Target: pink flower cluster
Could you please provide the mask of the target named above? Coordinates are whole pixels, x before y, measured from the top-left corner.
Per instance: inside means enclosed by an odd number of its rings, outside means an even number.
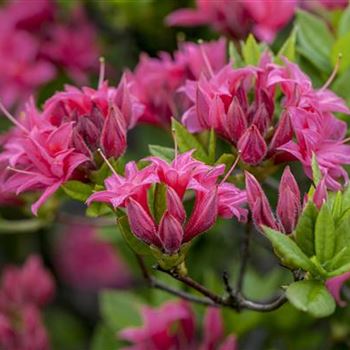
[[[30,256],[22,268],[11,266],[6,267],[1,278],[0,297],[0,348],[8,350],[47,350],[50,348],[49,341],[41,316],[40,309],[48,303],[53,297],[55,288],[53,279],[49,272],[45,270],[39,257],[35,256]]]
[[[196,0],[196,9],[179,9],[169,15],[166,19],[166,23],[171,26],[187,26],[210,25],[217,31],[233,38],[240,39],[245,37],[249,32],[253,32],[257,38],[271,44],[278,32],[290,22],[294,15],[298,4],[299,6],[316,8],[321,5],[329,9],[342,8],[346,7],[348,3],[346,0],[318,0],[314,1],[304,0],[234,0],[236,1],[228,0]],[[312,3],[310,7],[308,3]]]
[[[292,233],[298,221],[299,216],[301,212],[301,198],[299,188],[296,181],[289,168],[290,167],[286,167],[282,176],[279,186],[279,193],[277,207],[276,211],[277,217],[274,216],[268,200],[261,186],[254,176],[247,172],[246,173],[246,186],[248,201],[254,223],[259,227],[264,225],[287,234]]]
[[[26,0],[11,0],[0,11],[0,91],[1,99],[7,107],[21,106],[23,102],[41,86],[56,77],[57,68],[64,68],[73,80],[86,83],[86,73],[97,68],[98,49],[96,43],[96,37],[94,29],[87,21],[83,13],[78,9],[72,14],[71,23],[64,23],[59,20],[57,10],[53,0],[38,0],[31,2],[29,7]]]
[[[98,237],[98,230],[92,226],[92,223],[80,224],[72,222],[65,231],[61,233],[55,248],[55,261],[57,270],[63,281],[74,288],[83,291],[97,291],[103,288],[124,287],[130,283],[130,275],[126,267],[114,247]]]
[[[234,216],[239,220],[245,220],[247,211],[240,206],[246,202],[246,191],[241,191],[232,184],[225,182],[217,183],[218,177],[224,173],[224,165],[212,167],[192,158],[192,151],[177,156],[170,164],[160,158],[152,157],[145,159],[152,163],[148,166],[139,171],[134,161],[126,165],[125,177],[115,174],[105,180],[106,190],[94,193],[89,199],[88,203],[95,201],[110,203],[114,208],[121,207],[126,208],[131,229],[134,234],[141,240],[150,245],[154,245],[169,255],[176,253],[180,249],[182,244],[188,242],[198,235],[208,230],[216,221],[217,217],[230,218]],[[149,206],[147,198],[151,185],[162,184],[166,189],[166,207],[160,218],[156,217]],[[182,201],[187,190],[192,190],[195,195],[195,203],[191,214],[188,220]]]
[[[180,116],[186,103],[179,95],[178,90],[187,80],[195,80],[199,78],[201,74],[208,75],[212,71],[216,72],[224,66],[227,62],[226,47],[226,42],[223,38],[216,41],[200,44],[185,42],[179,44],[179,49],[172,56],[165,52],[161,52],[158,58],[152,58],[145,54],[140,55],[140,60],[133,72],[127,72],[128,78],[134,82],[133,87],[133,92],[146,107],[140,121],[156,124],[168,124],[171,117],[176,117]]]
[[[182,90],[193,103],[184,114],[182,120],[189,131],[196,132],[213,128],[220,135],[236,147],[240,154],[241,159],[246,163],[253,166],[261,164],[264,160],[272,158],[275,162],[297,159],[302,163],[307,176],[311,177],[311,161],[314,153],[326,180],[327,186],[332,189],[338,189],[342,186],[338,182],[342,176],[346,184],[348,180],[347,174],[342,166],[350,163],[350,146],[345,144],[346,123],[335,118],[334,112],[350,113],[344,101],[325,87],[317,90],[312,87],[311,81],[300,69],[297,65],[285,59],[285,63],[282,67],[272,63],[269,55],[264,53],[258,67],[249,66],[236,69],[229,64],[210,77],[202,75],[198,81],[188,81]],[[280,88],[283,94],[281,115],[277,120],[274,116],[276,95],[276,87]],[[250,95],[254,95],[254,100],[250,101]]]
[[[117,158],[124,153],[126,146],[127,129],[134,126],[143,111],[143,107],[130,92],[130,85],[124,77],[117,88],[109,88],[107,83],[101,83],[98,89],[87,88],[79,89],[68,86],[64,92],[58,92],[46,102],[41,113],[35,107],[33,101],[29,102],[20,120],[16,120],[3,109],[4,112],[16,126],[11,132],[3,146],[4,150],[0,155],[0,161],[6,173],[1,181],[1,186],[5,192],[18,194],[25,191],[43,191],[42,195],[32,207],[32,211],[36,215],[40,206],[65,182],[74,178],[84,180],[87,175],[84,170],[95,166],[94,159],[94,153],[98,148],[102,149],[107,156]],[[80,166],[86,164],[85,168]]]
[[[203,333],[203,340],[199,343],[196,336],[196,325],[195,316],[189,304],[185,302],[178,302],[172,301],[164,304],[158,309],[154,309],[147,307],[142,308],[143,326],[136,328],[127,328],[119,332],[119,338],[129,342],[133,345],[123,348],[125,350],[151,350],[183,350],[181,349],[192,350],[198,349],[207,350],[238,350],[238,343],[233,335],[224,338],[224,326],[219,309],[209,308],[206,313],[204,318]]]

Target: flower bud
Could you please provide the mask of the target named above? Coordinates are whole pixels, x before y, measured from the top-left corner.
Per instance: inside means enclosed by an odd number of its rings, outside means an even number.
[[[148,244],[153,244],[159,247],[160,243],[158,238],[156,235],[156,228],[153,220],[141,205],[136,201],[131,198],[128,200],[127,209],[128,217],[131,230],[138,238]]]
[[[173,216],[167,210],[163,216],[160,222],[159,229],[159,235],[163,248],[166,253],[171,254],[176,253],[180,248],[182,242],[183,236],[183,229],[181,223]]]
[[[118,108],[114,106],[109,112],[106,118],[101,135],[101,145],[105,155],[107,158],[114,157],[118,158],[120,156],[124,153],[126,146],[126,134],[125,123],[123,119],[123,116]]]
[[[235,96],[232,100],[227,113],[226,125],[230,140],[236,143],[244,133],[247,127],[247,122],[245,114],[239,102],[237,97]]]
[[[289,167],[286,167],[282,176],[279,188],[279,195],[277,207],[277,215],[286,233],[291,233],[294,229],[297,223],[301,210],[301,202],[300,192],[298,186],[294,177],[291,172]]]
[[[248,202],[250,208],[252,213],[252,217],[255,223],[259,227],[265,225],[274,229],[277,229],[278,227],[276,220],[271,209],[270,205],[264,192],[260,185],[253,175],[252,176],[249,172],[245,172],[246,182],[246,187]]]
[[[267,150],[267,146],[257,127],[255,125],[251,125],[245,132],[239,140],[237,146],[241,156],[241,159],[246,163],[252,165],[256,165],[261,162],[264,158],[266,154]]]

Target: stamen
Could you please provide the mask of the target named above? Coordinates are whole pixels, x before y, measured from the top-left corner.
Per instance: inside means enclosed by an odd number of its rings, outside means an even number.
[[[11,115],[1,102],[0,103],[0,109],[9,120],[16,126],[26,133],[30,132],[16,119],[16,118]]]
[[[11,167],[12,166],[7,166],[6,169],[11,171],[27,175],[31,175],[32,177],[32,175],[37,176],[38,174],[33,172],[19,169]]]
[[[101,156],[107,165],[115,176],[119,176],[115,170],[112,165],[106,157],[103,152],[99,147],[97,150],[97,151]]]
[[[213,77],[214,75],[214,73],[211,65],[207,55],[204,49],[203,42],[204,41],[200,39],[199,41],[198,39],[198,44],[200,45],[200,49],[202,57],[204,61],[206,67],[208,71],[210,77]]]
[[[221,184],[225,182],[232,173],[234,170],[240,159],[240,153],[238,153],[238,155],[236,159],[231,167],[224,177],[220,183]]]
[[[99,78],[98,83],[98,88],[101,88],[103,84],[105,77],[105,61],[104,57],[101,57],[99,58],[100,64]]]
[[[321,91],[327,89],[333,81],[335,77],[338,72],[340,65],[340,63],[342,58],[342,54],[340,53],[339,52],[336,63],[332,72],[330,76],[324,85],[322,86]]]
[[[350,137],[349,137],[345,139],[341,142],[345,144],[346,143],[350,142]]]

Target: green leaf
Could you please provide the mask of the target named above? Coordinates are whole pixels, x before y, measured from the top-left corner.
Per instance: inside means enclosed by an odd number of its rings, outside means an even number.
[[[350,229],[349,231],[350,223],[350,211],[347,211],[338,222],[336,227],[335,234],[335,253],[337,253],[343,249],[345,247],[346,247],[350,246]]]
[[[312,171],[313,181],[316,186],[317,186],[319,182],[320,182],[322,178],[322,174],[320,169],[318,163],[315,153],[312,153],[312,164],[311,162],[312,167]]]
[[[348,69],[337,77],[337,78],[332,85],[332,91],[334,92],[341,97],[345,99],[349,102],[350,98],[350,86],[349,82],[350,78],[350,69]]]
[[[129,292],[107,290],[100,293],[99,300],[100,310],[102,318],[108,327],[116,332],[124,327],[137,326],[140,322],[139,309],[141,305],[140,301],[131,293]]]
[[[194,155],[195,158],[204,162],[209,162],[209,158],[202,145],[196,138],[196,137],[187,130],[184,126],[174,119],[172,119],[172,127],[175,133],[175,135],[180,152],[185,152],[193,149],[195,150]]]
[[[86,215],[89,217],[96,217],[103,216],[109,214],[110,214],[113,212],[111,208],[105,203],[99,202],[92,202],[89,206],[86,211]]]
[[[93,191],[93,186],[79,181],[73,180],[67,182],[61,186],[65,193],[70,197],[75,200],[82,201],[80,202],[85,202],[92,193]]]
[[[121,348],[122,344],[119,344],[118,340],[117,339],[117,335],[115,331],[110,329],[110,328],[103,324],[99,324],[96,328],[93,335],[91,343],[91,347],[90,350],[115,350]]]
[[[333,65],[337,65],[336,64],[339,59],[339,55],[341,55],[341,58],[339,66],[339,73],[345,72],[350,66],[350,54],[349,50],[350,40],[350,32],[349,32],[344,35],[338,38],[334,44],[331,51],[331,60]]]
[[[339,22],[338,29],[338,37],[340,37],[344,35],[349,32],[350,32],[350,6],[348,6],[345,11],[343,11],[342,15]]]
[[[246,64],[250,64],[255,66],[259,64],[261,52],[259,45],[252,34],[249,34],[249,35],[245,43],[243,43],[242,48],[242,55]]]
[[[223,153],[215,163],[216,165],[223,164],[226,166],[226,169],[230,169],[230,168],[233,164],[236,158],[233,154],[225,153]]]
[[[324,317],[331,315],[335,310],[336,305],[333,298],[326,288],[321,282],[313,280],[305,280],[292,283],[286,290],[286,296],[291,303],[298,309],[302,311],[306,312],[317,318]]]
[[[208,155],[210,164],[211,164],[215,163],[216,155],[216,134],[213,128],[210,131],[208,147]]]
[[[304,253],[310,257],[315,254],[314,239],[314,229],[316,220],[318,213],[317,209],[313,202],[309,201],[306,205],[305,209],[304,209],[302,214],[299,219],[295,231],[295,237],[297,245],[301,248]]]
[[[166,200],[166,193],[167,189],[166,185],[162,184],[163,183],[160,183],[156,184],[154,193],[153,210],[154,216],[157,223],[159,223],[167,207]]]
[[[333,46],[334,40],[330,31],[325,22],[314,15],[302,10],[298,10],[297,15],[297,19],[298,31],[297,35],[298,39],[298,45],[297,50],[305,57],[323,72],[329,73],[332,69],[329,59],[331,48]]]
[[[267,237],[271,242],[276,253],[284,265],[291,268],[300,268],[311,273],[316,276],[318,276],[322,274],[315,265],[303,252],[292,239],[283,233],[274,230],[265,226],[264,225],[263,229]]]
[[[140,255],[147,255],[151,254],[149,246],[136,237],[131,231],[128,220],[127,216],[123,216],[119,218],[118,219],[118,226],[123,237],[133,251]]]
[[[279,51],[277,55],[277,61],[280,65],[281,64],[283,63],[281,59],[282,56],[287,58],[287,59],[291,61],[295,61],[296,57],[296,43],[297,31],[297,27],[294,27],[290,35],[284,43]]]
[[[332,215],[334,219],[335,223],[336,222],[341,218],[343,213],[342,208],[343,199],[341,191],[338,191],[335,196],[332,207]]]
[[[229,44],[229,55],[230,59],[233,63],[233,66],[237,68],[243,67],[244,65],[244,63],[242,57],[239,53],[233,41],[230,41]]]
[[[335,227],[333,218],[327,204],[324,204],[321,209],[316,220],[315,229],[315,250],[318,261],[322,264],[332,259],[334,255],[335,247]]]
[[[169,163],[173,160],[175,156],[175,152],[174,149],[166,147],[164,147],[156,145],[149,145],[149,150],[151,154],[152,155],[160,158],[168,162]]]
[[[340,269],[344,268],[344,266],[348,266],[350,263],[350,247],[343,247],[333,258],[329,263],[325,266],[327,270],[334,273],[334,271],[338,271]],[[347,271],[348,270],[344,271],[347,272]]]

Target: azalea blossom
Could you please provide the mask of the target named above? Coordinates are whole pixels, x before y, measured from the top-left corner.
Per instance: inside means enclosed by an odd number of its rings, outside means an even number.
[[[203,325],[203,339],[199,341],[196,338],[196,325],[195,316],[189,304],[183,301],[179,302],[171,301],[156,309],[145,307],[142,310],[143,325],[138,328],[128,328],[121,330],[118,334],[120,338],[133,344],[122,349],[129,350],[133,349],[144,350],[152,349],[157,350],[177,350],[184,349],[189,350],[193,349],[214,350],[237,350],[238,343],[233,335],[224,338],[224,329],[222,320],[219,309],[209,308],[206,312]]]
[[[342,187],[338,179],[343,178],[345,185],[348,181],[348,176],[346,171],[344,170],[343,165],[350,164],[350,147],[344,143],[347,129],[346,123],[336,118],[335,112],[350,114],[350,111],[343,100],[327,89],[330,79],[322,89],[314,89],[311,80],[300,69],[297,65],[285,59],[285,66],[276,68],[271,71],[268,77],[268,86],[272,86],[279,85],[285,97],[283,104],[290,117],[291,124],[295,135],[295,140],[290,140],[283,145],[279,145],[278,149],[289,153],[303,164],[304,170],[307,176],[311,178],[312,174],[311,167],[312,157],[314,153],[323,175],[326,177],[327,187],[333,190],[338,190]]]
[[[155,124],[168,124],[171,117],[177,117],[182,111],[180,107],[187,105],[187,101],[183,101],[178,94],[178,89],[184,84],[187,79],[192,80],[198,79],[201,73],[208,74],[212,71],[216,71],[223,67],[227,62],[226,53],[226,42],[223,38],[216,41],[198,44],[187,42],[180,43],[179,48],[172,56],[162,51],[157,58],[152,58],[145,54],[141,54],[139,62],[132,73],[127,73],[130,80],[134,82],[133,87],[133,92],[140,100],[145,105],[145,109],[140,121]]]
[[[49,120],[52,125],[59,126],[65,122],[75,122],[73,129],[73,141],[75,149],[84,154],[92,159],[92,155],[98,148],[102,148],[108,158],[113,157],[117,158],[125,152],[126,144],[127,130],[135,125],[144,110],[143,106],[131,92],[131,84],[124,75],[117,88],[109,87],[107,82],[101,83],[97,90],[87,87],[80,89],[70,86],[66,86],[65,91],[58,92],[44,103],[43,114],[44,119]]]
[[[53,297],[55,287],[53,279],[50,273],[44,269],[41,259],[36,256],[31,256],[21,268],[13,266],[6,266],[1,278],[0,293],[0,347],[9,350],[50,350],[49,339],[41,317],[41,308],[51,301]]]
[[[245,173],[246,181],[246,187],[248,202],[254,222],[259,229],[264,225],[276,230],[278,230],[288,234],[292,233],[298,221],[299,216],[301,212],[301,198],[299,188],[295,179],[291,172],[289,167],[286,167],[282,176],[279,187],[279,194],[276,212],[276,217],[273,213],[268,200],[261,186],[254,176],[247,172]]]
[[[225,0],[209,1],[211,0],[196,0],[196,9],[179,9],[169,15],[166,19],[167,24],[173,26],[187,26],[210,25],[217,31],[237,39],[244,38],[251,30],[260,39],[270,43],[274,39],[277,32],[289,23],[293,16],[297,5],[297,0],[282,0],[278,1],[268,0],[260,0],[256,1],[244,0],[235,1]],[[278,12],[278,16],[274,15]]]
[[[142,170],[138,170],[134,162],[127,163],[125,177],[115,174],[105,180],[106,190],[94,193],[88,200],[88,204],[94,201],[110,203],[114,208],[125,206],[127,213],[131,230],[139,239],[150,245],[154,245],[168,254],[174,254],[179,250],[182,244],[188,242],[198,235],[206,231],[215,223],[218,216],[229,218],[236,216],[238,220],[244,220],[246,216],[246,210],[240,207],[246,202],[245,192],[228,183],[217,183],[218,177],[224,173],[224,165],[212,167],[193,159],[192,151],[177,156],[170,164],[160,158],[154,157],[147,158],[152,163]],[[166,206],[160,218],[155,217],[147,201],[147,194],[151,187],[157,184],[164,186]],[[193,190],[195,195],[195,203],[191,214],[188,219],[183,203],[184,195],[187,190]]]
[[[240,154],[241,160],[250,165],[258,165],[267,158],[274,156],[279,146],[291,140],[293,133],[289,113],[284,112],[276,123],[274,119],[275,100],[275,87],[267,85],[267,79],[271,70],[274,69],[269,55],[265,53],[262,57],[259,67],[248,66],[236,69],[229,65],[225,66],[222,70],[208,78],[202,75],[198,81],[188,81],[182,90],[193,104],[183,115],[182,122],[190,132],[198,132],[204,130],[214,129],[217,133],[237,148]],[[254,91],[254,100],[250,103],[248,97]]]
[[[55,266],[62,280],[71,287],[80,291],[87,291],[96,292],[103,288],[127,287],[131,281],[130,272],[118,253],[112,245],[102,240],[99,236],[100,232],[97,228],[93,227],[93,222],[80,223],[75,223],[73,219],[60,234],[55,249]]]

